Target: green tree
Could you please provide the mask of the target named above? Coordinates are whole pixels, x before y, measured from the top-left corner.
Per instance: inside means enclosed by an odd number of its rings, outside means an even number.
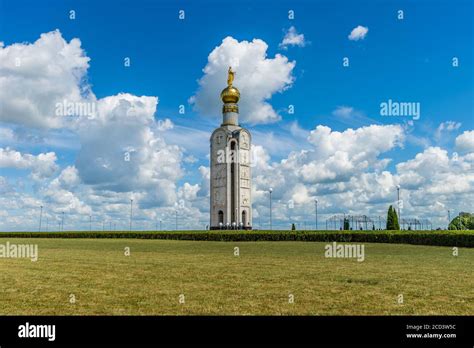
[[[348,218],[344,218],[344,230],[349,230],[350,228],[349,220]]]
[[[399,224],[398,217],[397,213],[395,209],[392,209],[393,219],[393,230],[400,230],[400,226]]]
[[[394,229],[393,212],[392,204],[391,206],[390,204],[387,214],[386,229],[389,230],[390,230]]]
[[[448,229],[451,230],[458,230],[467,229],[471,230],[474,229],[474,214],[467,213],[462,211],[459,215],[452,219],[452,220],[449,224]]]

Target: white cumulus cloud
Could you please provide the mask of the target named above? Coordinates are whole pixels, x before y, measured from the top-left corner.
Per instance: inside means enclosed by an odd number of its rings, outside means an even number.
[[[80,40],[76,38],[68,42],[63,38],[60,32],[58,30],[42,34],[38,40],[33,43],[16,43],[8,46],[0,45],[0,105],[0,120],[11,123],[33,127],[48,128],[58,128],[64,125],[65,117],[61,115],[56,115],[56,105],[65,101],[70,103],[83,102],[85,95],[92,100],[93,96],[89,94],[89,87],[84,81],[90,60],[83,51]]]
[[[456,146],[456,149],[461,152],[474,152],[474,131],[470,130],[472,131],[465,131],[460,135],[456,138],[455,142]]]
[[[259,197],[265,197],[264,192],[270,187],[275,188],[275,196],[285,200],[292,200],[296,202],[305,202],[317,194],[331,194],[348,192],[351,187],[355,187],[354,178],[358,178],[367,173],[373,173],[383,179],[372,178],[372,182],[392,180],[381,174],[377,174],[388,163],[387,159],[379,157],[384,153],[402,145],[404,140],[404,131],[399,125],[389,125],[383,126],[373,125],[356,129],[348,129],[343,132],[332,131],[328,126],[319,125],[308,135],[309,150],[294,151],[286,158],[277,163],[269,163],[264,149],[260,149],[261,157],[266,158],[262,161],[264,165],[259,164],[255,174],[256,191],[255,196],[258,203]],[[333,199],[330,195],[325,199]]]
[[[304,47],[306,44],[304,34],[299,34],[294,26],[291,26],[286,33],[282,41],[279,45],[279,47],[283,49],[287,49],[289,46],[293,46]]]
[[[199,81],[199,87],[196,93],[190,100],[200,113],[220,119],[221,115],[222,103],[219,97],[221,90],[226,87],[227,72],[230,65],[236,73],[234,84],[241,92],[241,98],[239,102],[240,114],[240,119],[243,123],[258,124],[275,122],[281,119],[280,115],[274,110],[269,101],[273,94],[284,91],[292,86],[294,79],[292,74],[296,63],[288,60],[286,56],[276,54],[274,58],[267,58],[268,45],[262,40],[256,38],[251,41],[239,41],[229,36],[224,39],[221,44],[209,54],[207,64],[203,70],[204,74]]]
[[[8,148],[0,148],[0,168],[5,168],[26,169],[31,171],[31,176],[35,179],[47,178],[52,176],[58,168],[56,162],[57,158],[55,152],[42,153],[35,155],[22,153],[7,147]]]
[[[159,134],[161,126],[153,119],[158,101],[156,97],[138,96],[123,93],[98,100],[98,117],[81,123],[78,131],[81,142],[81,148],[76,159],[76,166],[81,180],[86,184],[91,185],[98,189],[120,192],[135,191],[146,191],[148,196],[144,199],[150,207],[156,204],[171,204],[176,201],[175,183],[182,175],[181,161],[182,157],[182,151],[178,146],[166,144],[164,140]],[[171,127],[169,119],[166,124]]]
[[[354,28],[348,36],[349,40],[355,41],[362,40],[365,38],[369,30],[368,28],[360,25],[358,25],[358,26]]]

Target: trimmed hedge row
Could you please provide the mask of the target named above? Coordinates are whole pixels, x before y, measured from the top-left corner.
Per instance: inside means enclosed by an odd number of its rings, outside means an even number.
[[[108,232],[96,231],[88,232],[73,231],[69,232],[0,232],[0,237],[17,238],[126,238],[149,239],[191,240],[204,241],[297,241],[320,242],[335,242],[378,243],[390,243],[424,245],[443,246],[474,247],[474,231],[348,231],[168,231]]]

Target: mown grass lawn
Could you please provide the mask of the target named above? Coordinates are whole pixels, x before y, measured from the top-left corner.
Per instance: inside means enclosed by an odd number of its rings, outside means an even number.
[[[474,315],[474,249],[459,248],[459,256],[453,256],[452,247],[442,247],[387,244],[365,244],[365,261],[359,263],[354,259],[332,259],[323,257],[325,243],[311,242],[222,242],[116,239],[0,239],[0,241],[20,244],[37,243],[39,247],[39,260],[33,263],[28,259],[0,259],[0,315],[236,315],[426,315],[433,314],[456,315]],[[131,256],[124,256],[124,247],[130,247]],[[241,256],[234,256],[234,247],[239,247]],[[184,295],[184,304],[178,302],[180,294]],[[290,294],[294,295],[294,303],[289,303]],[[399,295],[403,295],[403,304],[398,303]],[[77,301],[70,304],[71,293]]]

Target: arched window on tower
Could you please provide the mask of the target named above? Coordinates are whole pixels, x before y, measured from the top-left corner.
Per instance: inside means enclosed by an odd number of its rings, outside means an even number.
[[[218,215],[218,222],[223,224],[224,222],[224,215],[222,210],[219,210]]]
[[[243,226],[245,226],[247,225],[247,222],[246,211],[244,211],[246,210],[242,211],[242,221],[241,219]]]

